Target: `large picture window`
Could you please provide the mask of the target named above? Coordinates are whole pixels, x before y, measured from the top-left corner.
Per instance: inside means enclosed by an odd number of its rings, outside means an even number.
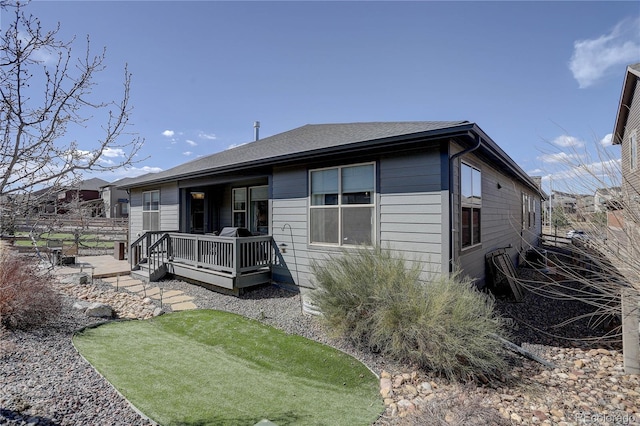
[[[480,170],[462,162],[461,167],[461,242],[462,248],[473,246],[481,243],[481,221],[482,191],[481,174]]]
[[[157,190],[151,191],[143,192],[143,211],[142,215],[143,223],[143,230],[148,231],[158,231],[160,227],[160,222],[159,218],[160,212],[160,192]]]
[[[375,169],[373,163],[366,164],[323,169],[310,171],[310,243],[315,244],[342,245],[374,245],[375,191]]]

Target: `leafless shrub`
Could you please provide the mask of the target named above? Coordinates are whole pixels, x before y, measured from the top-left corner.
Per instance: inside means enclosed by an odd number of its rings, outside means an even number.
[[[3,250],[0,254],[0,326],[9,329],[24,329],[41,325],[54,318],[58,315],[61,309],[61,296],[50,285],[51,277],[39,271],[34,264],[7,250]]]

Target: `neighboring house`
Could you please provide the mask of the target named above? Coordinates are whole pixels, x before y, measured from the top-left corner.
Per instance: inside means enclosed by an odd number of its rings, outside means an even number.
[[[103,216],[103,207],[100,194],[100,188],[108,183],[100,178],[93,178],[87,180],[81,181],[76,184],[57,189],[46,188],[33,193],[33,198],[38,200],[38,204],[37,208],[39,213],[60,214],[67,213],[69,207],[86,209],[88,215],[95,216]]]
[[[584,222],[588,220],[595,211],[594,199],[594,195],[590,194],[577,194],[576,197],[576,220]]]
[[[193,161],[159,173],[131,179],[121,186],[130,192],[131,261],[133,269],[148,268],[152,279],[158,270],[232,289],[267,281],[299,286],[304,298],[314,286],[309,264],[325,259],[328,254],[360,245],[388,247],[422,263],[425,275],[448,273],[458,266],[482,287],[485,277],[485,253],[504,248],[515,264],[522,252],[537,244],[541,230],[541,188],[473,122],[453,122],[381,122],[307,125]],[[245,227],[255,236],[236,239],[212,235],[226,227]],[[260,277],[239,276],[260,272]],[[242,241],[252,243],[252,247],[240,245]]]
[[[622,191],[621,187],[617,186],[616,187],[602,188],[597,188],[594,194],[594,212],[605,212],[609,210],[621,197]]]
[[[119,188],[117,186],[123,184],[129,179],[123,179],[118,181],[104,185],[100,187],[100,194],[104,207],[104,216],[107,218],[128,218],[129,212],[129,197],[127,191]]]
[[[640,78],[640,63],[627,66],[620,99],[618,104],[612,142],[621,146],[622,192],[623,203],[626,208],[637,209],[640,202],[640,169],[638,147],[640,136],[640,86],[638,82]],[[610,215],[610,222],[616,223],[620,227],[624,226],[623,214],[617,214],[613,211]],[[638,212],[629,213],[636,218]]]
[[[572,215],[576,213],[578,204],[578,197],[576,194],[568,193],[557,191],[552,191],[550,196],[550,200],[551,206],[552,211],[556,209],[561,209],[564,214],[568,215]]]

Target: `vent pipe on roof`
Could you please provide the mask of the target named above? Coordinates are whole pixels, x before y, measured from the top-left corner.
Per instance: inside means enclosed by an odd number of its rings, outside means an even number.
[[[259,133],[260,123],[259,121],[255,121],[254,124],[254,129],[255,141],[259,140]]]

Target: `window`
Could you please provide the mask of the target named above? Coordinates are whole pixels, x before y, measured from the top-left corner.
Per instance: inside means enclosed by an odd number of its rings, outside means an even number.
[[[160,226],[159,213],[159,202],[160,194],[158,190],[153,191],[143,192],[143,230],[148,231],[155,231],[159,230]]]
[[[375,196],[375,174],[374,163],[359,165],[347,166],[310,171],[310,243],[315,244],[344,245],[372,245],[374,241]]]
[[[246,227],[247,193],[247,188],[234,188],[232,196],[233,214],[233,227]]]
[[[637,138],[635,130],[631,133],[630,138],[630,168],[633,172],[637,167],[637,157],[638,153],[637,146]]]
[[[481,187],[481,171],[462,162],[461,167],[461,245],[463,249],[481,243],[481,206],[482,202]]]
[[[234,188],[232,196],[233,214],[233,227],[243,227],[248,229],[255,234],[266,235],[269,231],[268,200],[268,186],[258,186],[246,188]]]
[[[249,188],[250,212],[250,216],[251,220],[249,230],[255,234],[266,235],[269,233],[268,212],[268,186],[261,186],[257,187],[253,187]]]

